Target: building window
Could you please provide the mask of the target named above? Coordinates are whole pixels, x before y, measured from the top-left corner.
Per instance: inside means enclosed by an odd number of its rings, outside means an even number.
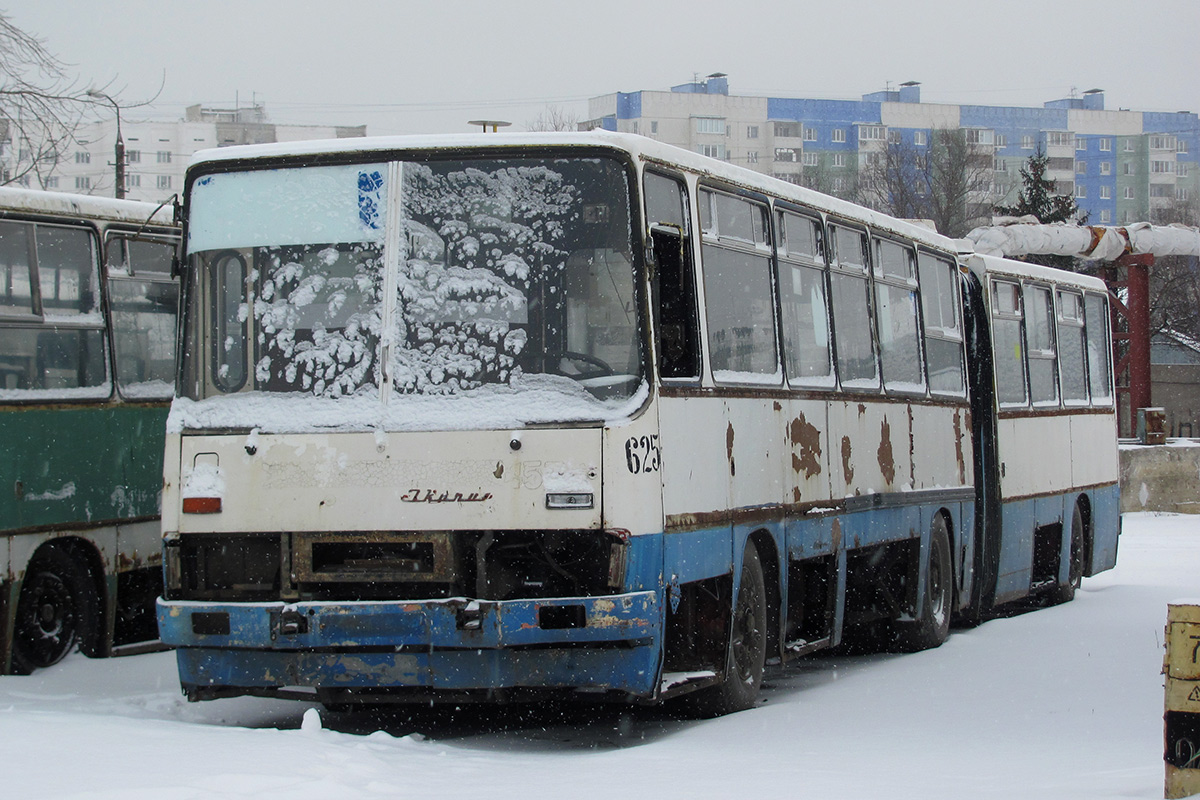
[[[75,189],[91,189],[91,181],[89,176],[77,176],[75,179]]]
[[[927,146],[927,133],[922,130],[914,131],[914,146]]]
[[[170,175],[161,175],[157,177],[157,189],[170,189],[171,187],[172,180]]]
[[[1107,224],[1111,223],[1111,211],[1107,209],[1102,209],[1099,215],[1099,219],[1102,224]]]
[[[793,148],[776,148],[774,152],[774,161],[779,162],[794,162],[798,161],[798,155],[799,151]]]
[[[1110,200],[1112,196],[1112,191],[1110,186],[1101,186],[1099,190],[1100,194],[1099,195],[1100,199],[1105,200]]]
[[[1087,151],[1087,141],[1085,138],[1077,136],[1075,140],[1075,147],[1076,151]]]
[[[1128,187],[1128,186],[1124,188],[1124,200],[1130,200],[1134,199],[1134,192],[1133,187]]]
[[[85,151],[77,151],[75,154],[75,164],[90,164],[90,153]]]
[[[1135,144],[1133,138],[1127,138],[1124,143],[1124,148],[1123,148],[1125,152],[1135,152]]]
[[[845,167],[845,153],[835,153],[833,156],[832,165],[835,167]]]
[[[1100,175],[1112,175],[1112,166],[1111,162],[1100,162]]]
[[[140,150],[126,150],[126,163],[140,163],[141,159],[141,154]]]
[[[870,125],[865,125],[859,127],[859,139],[866,141],[884,141],[886,136],[886,129],[884,126]]]
[[[759,138],[759,128],[756,124],[751,126],[747,126],[746,135],[748,139],[755,139]]]
[[[171,163],[171,157],[172,155],[170,151],[157,151],[156,156],[157,163]]]
[[[819,163],[819,158],[817,152],[806,151],[802,153],[802,162],[803,166],[817,167]]]
[[[1180,138],[1177,141],[1177,153],[1189,153],[1187,140]]]
[[[27,188],[31,186],[31,176],[27,173],[16,178],[15,182],[19,185]]]
[[[650,121],[650,130],[652,134],[658,134],[658,121]]]
[[[1075,197],[1082,199],[1087,197],[1086,186],[1080,184],[1076,184],[1075,191]]]
[[[1172,187],[1167,185],[1159,184],[1150,184],[1150,196],[1154,198],[1164,198],[1171,197],[1173,194]]]
[[[832,134],[832,142],[837,143],[844,143],[846,140],[846,133],[845,129],[833,129]]]
[[[995,172],[1007,172],[1007,164],[1006,160],[1000,157],[994,157],[993,162],[993,168]]]
[[[1111,139],[1107,138],[1101,138],[1098,140],[1099,144],[1099,150],[1103,152],[1111,152]]]
[[[994,131],[987,129],[967,129],[964,131],[967,144],[975,145],[994,145]]]
[[[841,192],[846,190],[847,186],[847,182],[845,178],[838,177],[831,180],[831,187],[834,192]]]
[[[1122,165],[1122,174],[1126,176],[1135,175],[1134,165],[1130,162],[1124,162]]]
[[[1175,171],[1175,165],[1173,161],[1151,160],[1150,165],[1152,174],[1173,174]]]
[[[890,145],[897,145],[901,144],[901,138],[900,131],[892,129],[888,131],[887,140]]]
[[[631,132],[637,134],[639,131],[639,120],[633,120],[631,127]]]
[[[758,164],[758,157],[759,153],[756,151],[751,151],[747,153],[747,163],[752,164]]]
[[[1046,133],[1048,146],[1074,146],[1074,137],[1072,133],[1068,131],[1047,131]]]
[[[774,136],[782,138],[797,138],[801,136],[802,131],[802,127],[800,123],[788,122],[775,122],[773,125]]]
[[[126,174],[126,188],[138,188],[141,184],[140,180],[141,176],[140,174]]]
[[[1021,148],[1030,150],[1034,149],[1034,138],[1029,135],[1023,135],[1021,141]]]
[[[1189,173],[1189,164],[1186,162],[1177,162],[1175,165],[1175,173],[1177,177],[1183,178],[1187,178]]]
[[[1149,136],[1149,148],[1155,150],[1176,150],[1176,144],[1175,137],[1159,135]]]
[[[803,140],[806,141],[817,142],[817,129],[810,127],[804,127],[803,132]]]
[[[1181,187],[1176,187],[1175,192],[1176,199],[1180,201],[1187,201],[1189,198],[1189,192],[1187,188]]]
[[[49,177],[44,180],[44,184],[45,188],[50,189],[54,189],[59,188],[59,177],[53,176],[54,177]]]
[[[1083,175],[1087,174],[1087,166],[1086,162],[1078,159],[1075,163],[1075,170],[1076,174]]]

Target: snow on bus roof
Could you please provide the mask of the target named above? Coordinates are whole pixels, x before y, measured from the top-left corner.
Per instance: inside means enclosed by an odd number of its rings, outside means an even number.
[[[75,218],[95,218],[140,224],[152,221],[157,224],[173,225],[173,210],[169,204],[159,205],[147,202],[11,187],[0,187],[0,211],[17,211]]]
[[[982,278],[987,274],[1002,274],[1010,276],[1073,286],[1083,289],[1106,293],[1107,289],[1106,284],[1099,278],[1037,264],[1017,261],[1000,257],[980,254],[960,254],[960,260]]]
[[[402,150],[450,150],[481,147],[520,148],[543,146],[569,146],[610,148],[626,152],[644,161],[679,167],[736,186],[768,194],[837,216],[870,225],[873,229],[903,236],[923,245],[953,253],[957,250],[957,242],[930,229],[925,225],[903,220],[757,172],[636,134],[597,131],[582,132],[472,133],[457,134],[363,137],[233,146],[196,151],[191,158],[189,171],[199,165],[222,161],[272,159],[305,156],[380,152]]]

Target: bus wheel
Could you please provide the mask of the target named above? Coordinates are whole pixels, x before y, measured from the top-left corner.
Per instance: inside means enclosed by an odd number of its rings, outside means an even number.
[[[733,612],[730,635],[728,640],[724,681],[719,685],[696,695],[696,710],[705,716],[716,716],[750,708],[757,698],[762,681],[765,663],[767,630],[767,604],[764,574],[757,550],[753,544],[748,544],[744,555],[740,583]]]
[[[65,550],[51,546],[36,554],[27,567],[18,600],[12,651],[13,671],[19,674],[28,674],[35,669],[50,666],[62,660],[71,650],[92,637],[97,625],[98,597],[87,571]]]
[[[1053,603],[1064,603],[1073,600],[1077,589],[1081,583],[1083,574],[1086,531],[1081,505],[1077,502],[1074,508],[1072,516],[1069,550],[1069,564],[1068,583],[1057,586],[1053,591],[1051,599]]]
[[[919,619],[910,623],[905,623],[898,633],[898,643],[903,650],[916,651],[937,647],[945,641],[949,634],[952,604],[953,574],[951,563],[951,551],[948,527],[944,515],[936,514],[931,526],[929,550],[923,605]]]

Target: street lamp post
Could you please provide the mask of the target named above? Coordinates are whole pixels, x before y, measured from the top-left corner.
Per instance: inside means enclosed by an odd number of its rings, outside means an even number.
[[[115,168],[115,198],[122,199],[126,197],[125,177],[125,148],[121,132],[120,108],[116,101],[108,95],[95,89],[87,90],[88,96],[108,101],[114,108],[116,119]]]

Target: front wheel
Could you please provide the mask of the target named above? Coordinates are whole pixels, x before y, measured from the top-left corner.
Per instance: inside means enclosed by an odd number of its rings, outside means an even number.
[[[756,548],[751,544],[746,548],[727,646],[724,682],[704,692],[696,698],[701,713],[706,716],[719,716],[751,707],[757,698],[761,686],[765,666],[767,629],[767,605],[764,573]]]
[[[81,645],[88,646],[98,625],[99,599],[87,570],[66,550],[51,546],[36,554],[27,567],[18,600],[12,648],[13,671],[21,675],[58,663],[72,650]]]
[[[905,624],[899,633],[898,642],[902,650],[917,651],[938,647],[948,638],[953,594],[953,573],[949,532],[947,523],[943,514],[937,514],[931,526],[928,559],[923,603],[919,620]]]

